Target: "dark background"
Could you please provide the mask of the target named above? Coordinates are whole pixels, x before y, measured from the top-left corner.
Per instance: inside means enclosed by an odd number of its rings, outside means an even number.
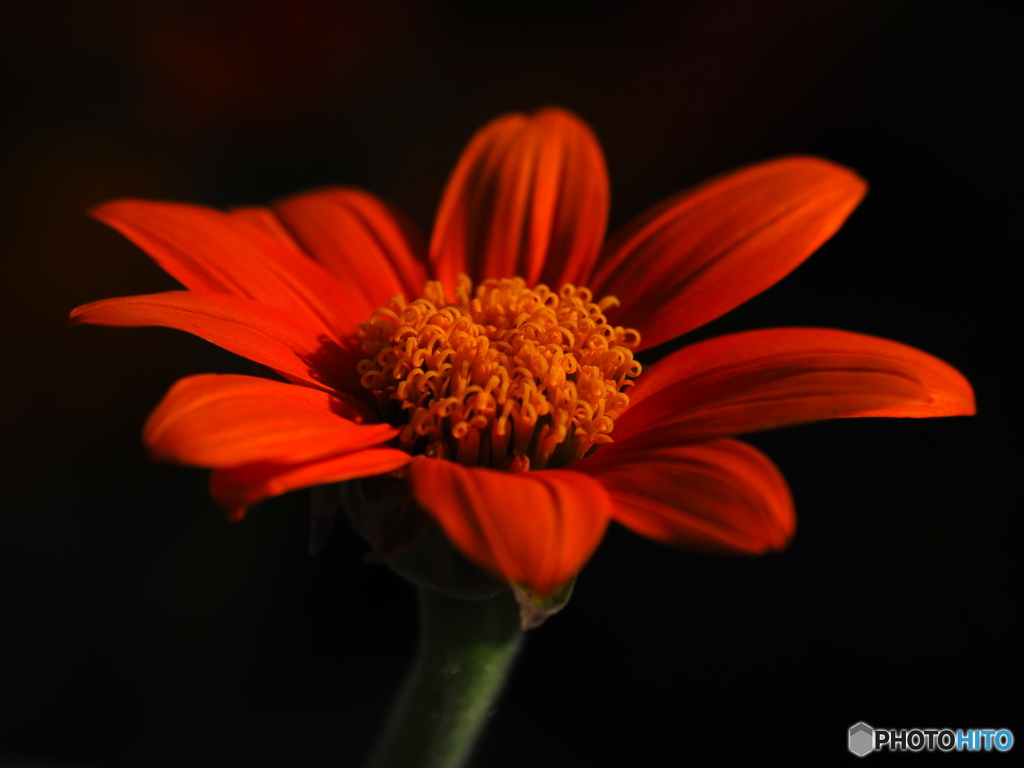
[[[763,558],[712,558],[674,551],[615,528],[584,571],[568,609],[531,634],[475,761],[476,766],[696,765],[728,752],[828,762],[846,755],[846,729],[858,720],[885,727],[1007,727],[1024,738],[1019,706],[1018,555],[1020,452],[1016,439],[1017,280],[1020,222],[1015,24],[981,7],[923,2],[743,2],[526,4],[379,2],[356,6],[317,0],[234,2],[36,2],[6,7],[0,34],[0,310],[3,314],[2,436],[0,503],[0,764],[104,766],[349,766],[364,757],[416,646],[415,592],[385,567],[362,562],[367,546],[344,524],[315,560],[306,555],[308,491],[260,504],[243,524],[230,525],[206,494],[204,471],[149,464],[138,441],[142,422],[169,386],[187,373],[247,371],[246,363],[179,331],[65,326],[70,308],[100,298],[173,289],[175,284],[127,241],[84,215],[98,201],[131,196],[225,206],[258,203],[320,184],[358,185],[400,205],[427,231],[449,171],[472,132],[498,114],[558,103],[590,122],[608,155],[613,229],[672,192],[736,165],[787,153],[816,153],[859,170],[873,185],[866,201],[837,235],[790,278],[691,337],[780,325],[827,326],[874,334],[917,346],[956,365],[976,386],[979,416],[944,420],[845,420],[752,436],[785,472],[796,500],[800,527],[788,552]]]

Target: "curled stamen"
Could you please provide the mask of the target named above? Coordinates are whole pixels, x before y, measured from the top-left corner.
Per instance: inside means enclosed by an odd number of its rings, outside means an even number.
[[[372,391],[378,403],[392,403],[380,416],[405,421],[398,444],[406,450],[512,471],[546,468],[551,461],[561,465],[585,454],[592,445],[609,441],[614,420],[630,402],[624,390],[641,371],[630,350],[639,344],[638,332],[609,324],[603,311],[619,304],[613,296],[594,302],[591,290],[565,283],[555,292],[544,284],[529,288],[521,278],[483,280],[477,287],[462,275],[449,302],[440,282],[428,282],[420,299],[407,303],[399,296],[356,330],[364,357],[356,366],[363,386]]]

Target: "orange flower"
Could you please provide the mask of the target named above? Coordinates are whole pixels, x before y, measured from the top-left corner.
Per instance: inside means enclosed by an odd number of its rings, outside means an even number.
[[[99,301],[73,310],[75,321],[116,326],[162,325],[186,330],[276,371],[289,383],[236,375],[194,375],[175,384],[147,422],[143,437],[154,458],[213,468],[211,494],[237,520],[258,500],[293,489],[388,473],[407,479],[414,497],[468,559],[508,581],[543,595],[573,578],[597,546],[610,519],[655,540],[687,548],[756,553],[785,546],[795,527],[794,510],[784,479],[767,457],[732,435],[822,419],[859,416],[925,417],[974,414],[972,387],[958,371],[933,356],[894,342],[838,330],[791,328],[731,334],[682,348],[642,373],[632,354],[679,336],[727,312],[786,276],[838,229],[866,192],[866,182],[847,169],[811,156],[783,158],[741,169],[665,201],[641,216],[603,246],[610,190],[601,150],[588,127],[570,113],[550,108],[533,116],[509,115],[487,125],[471,140],[445,191],[428,249],[405,218],[370,195],[353,189],[325,189],[229,214],[190,205],[123,200],[103,205],[92,213],[140,246],[188,290]]]

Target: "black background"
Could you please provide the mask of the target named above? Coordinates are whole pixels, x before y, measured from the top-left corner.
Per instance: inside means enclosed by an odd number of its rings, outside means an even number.
[[[689,183],[741,164],[793,152],[819,154],[856,169],[871,182],[870,195],[837,236],[785,281],[691,337],[780,325],[839,327],[919,346],[957,366],[976,386],[978,417],[934,420],[844,420],[752,436],[786,473],[796,501],[800,526],[788,552],[762,558],[715,558],[677,552],[614,528],[584,571],[569,608],[530,635],[474,766],[683,765],[733,753],[830,762],[846,754],[846,729],[858,720],[889,727],[1008,727],[1024,737],[1017,699],[1020,605],[1017,526],[1020,450],[1016,440],[1017,278],[1019,97],[1013,24],[979,5],[899,2],[758,2],[515,4],[382,2],[358,6],[315,0],[236,2],[36,2],[6,8],[0,35],[0,184],[3,474],[0,519],[0,765],[160,766],[359,765],[413,654],[416,632],[414,591],[384,567],[361,561],[367,547],[344,525],[317,558],[307,556],[307,491],[259,505],[242,525],[230,525],[206,494],[204,471],[149,464],[139,442],[140,425],[169,385],[187,373],[247,371],[246,363],[181,332],[65,326],[68,310],[93,299],[173,289],[175,284],[123,238],[84,216],[87,207],[118,196],[184,200],[215,206],[254,204],[324,183],[361,186],[403,207],[427,232],[446,177],[474,129],[501,113],[558,103],[589,121],[606,151],[612,185],[612,229]]]

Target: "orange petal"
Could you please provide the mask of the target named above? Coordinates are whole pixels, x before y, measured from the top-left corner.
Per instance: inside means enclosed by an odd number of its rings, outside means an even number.
[[[630,440],[608,444],[590,456],[572,464],[572,469],[589,474],[607,489],[613,501],[613,519],[643,536],[679,547],[703,551],[758,553],[785,547],[795,530],[794,505],[783,476],[768,458],[750,445],[729,438],[687,445],[674,445],[670,427],[667,434],[656,434],[665,430],[651,430]]]
[[[216,469],[210,476],[210,492],[213,499],[227,509],[229,519],[241,520],[249,507],[266,498],[297,489],[392,472],[413,460],[407,452],[389,448],[372,448],[300,464],[281,464],[270,462],[259,462],[226,469]]]
[[[229,213],[233,217],[245,222],[261,230],[275,238],[290,248],[302,252],[302,248],[273,211],[268,208],[257,206],[232,208]]]
[[[359,295],[353,288],[345,286],[312,260],[243,218],[210,209],[185,204],[122,200],[105,204],[92,211],[93,216],[118,230],[146,252],[166,271],[191,290],[202,293],[222,293],[249,298],[285,311],[341,342],[367,316],[353,310],[352,300]]]
[[[363,419],[362,411],[352,403],[311,388],[246,376],[209,374],[188,377],[176,383],[150,416],[144,428],[143,439],[154,459],[210,467],[232,467],[253,462],[298,463],[356,451],[385,442],[397,434],[397,428],[382,424],[358,424],[352,419]]]
[[[273,210],[287,231],[302,248],[336,277],[359,291],[364,302],[364,319],[368,319],[373,310],[387,305],[389,300],[400,294],[410,301],[420,296],[427,278],[425,244],[421,235],[409,220],[371,195],[355,189],[327,189],[288,198],[273,205]]]
[[[609,185],[602,152],[591,130],[575,116],[560,109],[545,109],[532,116],[515,114],[499,118],[481,129],[468,144],[445,190],[429,250],[434,274],[450,291],[460,273],[466,273],[476,282],[485,278],[523,277],[530,286],[542,281],[555,288],[564,282],[581,283],[589,276],[605,233],[609,200]]]
[[[942,416],[974,414],[974,400],[970,385],[958,371],[942,361],[911,347],[879,338],[837,330],[786,328],[733,334],[701,342],[673,353],[644,373],[629,392],[630,405],[615,423],[615,439],[622,439],[651,426],[677,424],[679,440],[694,441],[831,418],[855,416]]]
[[[72,322],[124,327],[161,326],[180,329],[201,337],[229,351],[271,368],[289,379],[320,388],[359,391],[355,358],[336,344],[327,343],[316,327],[307,326],[282,310],[244,298],[222,294],[205,294],[188,291],[176,291],[157,294],[108,299],[77,307],[70,315]]]
[[[565,470],[549,470],[516,474],[463,466],[443,460],[421,458],[408,466],[408,476],[418,503],[436,519],[454,545],[468,558],[481,567],[511,582],[543,594],[573,578],[593,552],[603,536],[610,514],[610,499],[601,485],[586,476]]]
[[[770,287],[794,269],[839,229],[866,192],[867,184],[852,171],[824,160],[810,157],[790,157],[758,164],[732,173],[674,197],[646,212],[614,237],[603,252],[591,287],[595,296],[617,295],[622,305],[608,315],[616,324],[637,329],[641,335],[641,349],[655,346],[713,320]]]

